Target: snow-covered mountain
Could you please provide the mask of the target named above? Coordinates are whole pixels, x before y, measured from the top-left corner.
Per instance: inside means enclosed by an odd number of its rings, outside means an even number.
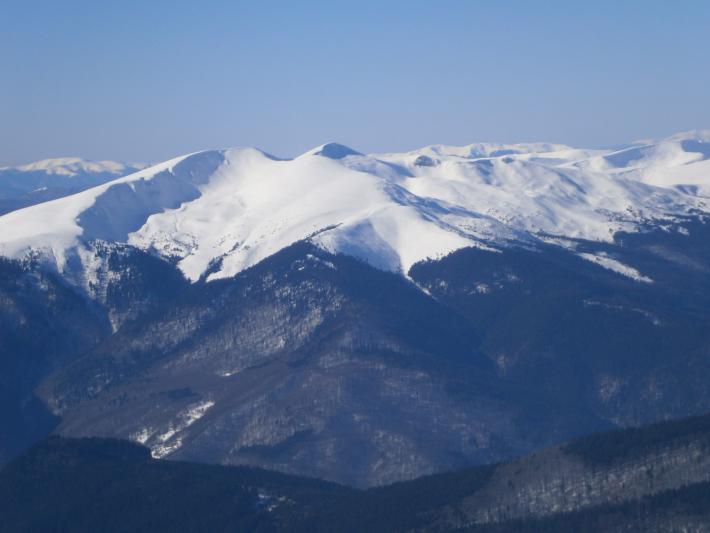
[[[710,131],[679,134],[658,142],[637,143],[621,150],[583,150],[555,144],[477,144],[461,147],[435,145],[406,153],[365,155],[337,143],[323,145],[287,161],[250,147],[191,153],[66,197],[25,208],[0,217],[0,254],[11,257],[40,256],[62,272],[78,267],[88,275],[97,266],[91,243],[98,241],[125,243],[177,260],[180,269],[190,280],[230,277],[297,241],[308,240],[328,251],[355,256],[380,269],[407,274],[412,265],[427,258],[439,258],[461,248],[474,247],[496,250],[516,243],[531,247],[542,240],[573,248],[575,239],[610,242],[617,231],[634,231],[648,224],[666,225],[677,218],[710,211]],[[32,168],[51,169],[53,177],[94,168],[70,159],[61,164],[37,163]],[[100,168],[121,174],[126,168],[101,163]]]
[[[584,150],[550,144],[430,146],[409,153],[365,155],[338,144],[326,144],[288,161],[248,148],[201,152],[180,157],[65,197],[0,216],[0,254],[23,261],[0,260],[0,427],[0,462],[51,430],[66,436],[125,437],[149,446],[154,457],[267,467],[364,487],[470,465],[506,459],[590,431],[710,411],[708,348],[710,340],[710,212],[708,133],[697,132],[605,150]]]
[[[47,159],[20,166],[0,168],[0,214],[9,211],[75,193],[137,171],[146,166],[138,164],[126,164],[110,161],[89,161],[73,157],[66,158]]]

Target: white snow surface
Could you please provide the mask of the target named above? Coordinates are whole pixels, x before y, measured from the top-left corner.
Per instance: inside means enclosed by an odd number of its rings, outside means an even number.
[[[494,250],[516,243],[565,242],[565,238],[610,241],[618,230],[633,231],[647,222],[667,223],[690,212],[710,212],[710,132],[683,133],[657,142],[636,143],[622,150],[585,150],[554,144],[477,144],[461,147],[436,145],[405,153],[366,155],[336,143],[322,145],[294,159],[282,160],[250,147],[201,152],[174,159],[70,196],[22,209],[0,217],[0,254],[16,258],[36,254],[63,273],[75,263],[91,269],[87,253],[93,240],[125,243],[177,259],[180,269],[191,281],[207,275],[209,280],[232,276],[295,242],[306,239],[327,250],[355,256],[378,268],[406,274],[412,265],[427,258],[439,258],[461,248],[473,246]],[[607,269],[614,263],[598,260]]]

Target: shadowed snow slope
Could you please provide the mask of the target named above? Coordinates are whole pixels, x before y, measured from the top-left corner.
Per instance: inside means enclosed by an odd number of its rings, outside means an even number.
[[[653,143],[637,144],[622,150],[582,150],[554,144],[477,144],[463,147],[433,146],[402,154],[365,155],[335,142],[318,147],[292,160],[281,160],[249,147],[192,154],[163,163],[67,197],[26,208],[0,217],[0,253],[9,257],[39,256],[62,272],[77,265],[88,270],[93,241],[127,243],[177,260],[181,270],[190,280],[230,277],[297,241],[308,239],[327,250],[355,256],[381,269],[406,273],[414,263],[470,246],[494,249],[520,242],[528,246],[541,239],[564,244],[567,239],[611,240],[618,230],[632,231],[648,223],[667,223],[680,216],[710,210],[710,135],[706,132],[690,132]]]

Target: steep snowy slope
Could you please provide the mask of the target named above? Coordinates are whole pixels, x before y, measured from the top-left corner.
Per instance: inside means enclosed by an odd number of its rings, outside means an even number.
[[[119,163],[111,161],[88,161],[77,158],[59,158],[39,161],[21,166],[0,168],[0,214],[17,209],[75,193],[80,191],[132,173],[145,167],[145,165]]]
[[[251,147],[199,153],[181,157],[65,198],[41,204],[0,217],[0,254],[18,258],[33,253],[65,273],[82,271],[86,280],[97,266],[91,243],[98,241],[125,243],[177,260],[181,270],[190,280],[230,277],[299,240],[308,239],[327,250],[356,256],[379,268],[406,274],[412,265],[424,259],[441,257],[455,250],[471,246],[494,249],[518,242],[529,246],[542,239],[568,245],[570,239],[610,241],[617,230],[632,231],[647,223],[666,223],[677,217],[708,210],[710,184],[708,133],[684,133],[653,144],[638,144],[621,151],[580,150],[561,145],[539,144],[500,145],[480,144],[463,147],[432,146],[404,154],[364,155],[340,144],[326,144],[291,160],[280,160]]]

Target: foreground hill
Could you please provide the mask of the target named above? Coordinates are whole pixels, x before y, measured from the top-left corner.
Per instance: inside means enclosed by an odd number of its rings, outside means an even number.
[[[248,531],[471,531],[706,531],[710,512],[710,415],[640,428],[596,434],[507,463],[441,474],[361,492],[332,484],[250,468],[201,465],[153,460],[146,449],[131,443],[101,439],[64,440],[53,436],[0,470],[0,513],[5,531]]]
[[[292,477],[264,471],[151,460],[148,450],[129,442],[100,439],[65,440],[53,437],[33,447],[28,453],[0,469],[0,530],[4,532],[159,531],[277,531],[297,522],[321,494],[334,495],[345,489],[323,482]]]

